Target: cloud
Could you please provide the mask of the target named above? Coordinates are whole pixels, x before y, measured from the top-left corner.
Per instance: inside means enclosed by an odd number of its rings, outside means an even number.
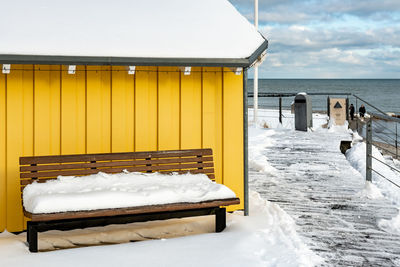
[[[319,50],[334,47],[341,50],[362,49],[375,49],[381,47],[400,47],[400,28],[392,27],[388,28],[384,27],[373,29],[366,31],[362,31],[356,28],[350,28],[327,29],[320,27],[311,27],[295,25],[287,27],[278,26],[274,27],[267,26],[260,29],[260,30],[268,39],[270,43],[270,48],[271,52],[287,52],[287,50],[301,52]]]
[[[307,0],[277,0],[267,1],[259,0],[259,29],[269,41],[268,57],[260,69],[260,77],[278,78],[282,77],[321,78],[325,77],[364,78],[398,78],[400,73],[400,0],[384,0],[378,1],[366,0],[362,1],[356,0],[329,0],[325,1]],[[251,21],[253,17],[254,0],[231,0],[238,10]]]
[[[379,21],[394,20],[399,20],[399,15],[393,16],[393,13],[400,13],[400,1],[396,0],[329,0],[324,1],[312,0],[259,0],[259,19],[260,23],[291,23],[295,22],[300,23],[316,21],[328,21],[338,19],[344,16],[349,15],[357,17],[361,19],[371,19]],[[254,20],[254,0],[230,0],[231,3],[244,15],[250,20]]]
[[[384,13],[391,13],[396,11],[400,11],[400,2],[397,0],[382,0],[378,1],[374,0],[365,0],[361,1],[357,0],[346,1],[338,0],[325,1],[321,7],[321,8],[327,12],[342,13],[353,14],[362,17],[367,17],[371,16],[375,14]]]

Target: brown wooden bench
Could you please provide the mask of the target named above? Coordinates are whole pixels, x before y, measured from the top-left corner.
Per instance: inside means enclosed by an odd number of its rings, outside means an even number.
[[[125,170],[132,172],[152,172],[169,173],[173,172],[184,173],[205,173],[211,180],[215,180],[212,149],[198,149],[194,150],[186,150],[116,153],[50,156],[20,157],[20,173],[21,195],[25,186],[35,181],[39,182],[45,182],[50,179],[56,179],[58,175],[71,176],[80,176],[99,173],[99,171],[107,173],[119,173]],[[237,197],[232,199],[218,199],[195,203],[180,203],[124,208],[69,212],[32,214],[23,209],[25,216],[31,219],[27,224],[27,240],[30,252],[38,252],[38,232],[53,230],[69,230],[73,229],[144,221],[216,214],[216,222],[215,226],[216,232],[222,232],[226,225],[226,208],[220,207],[241,203]]]

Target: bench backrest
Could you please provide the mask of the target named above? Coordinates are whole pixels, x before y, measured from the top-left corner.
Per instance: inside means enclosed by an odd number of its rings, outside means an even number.
[[[119,173],[125,170],[132,172],[152,172],[169,173],[173,172],[184,173],[203,173],[213,180],[215,179],[214,172],[213,158],[211,149],[195,149],[191,150],[178,150],[162,151],[140,152],[118,153],[92,154],[63,155],[51,156],[20,157],[20,176],[21,194],[25,186],[35,181],[44,182],[50,179],[56,179],[58,175],[69,176],[80,176],[94,174],[99,172],[112,173]]]

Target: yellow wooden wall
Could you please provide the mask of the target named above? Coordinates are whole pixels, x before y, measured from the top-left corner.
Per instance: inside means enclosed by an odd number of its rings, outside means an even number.
[[[11,74],[0,74],[0,231],[6,229],[11,232],[23,230],[25,219],[22,214],[19,184],[18,159],[22,156],[157,150],[203,148],[213,148],[217,182],[226,184],[241,198],[242,204],[233,208],[243,209],[243,116],[242,103],[243,75],[236,75],[227,68],[192,68],[191,75],[185,75],[176,67],[137,67],[135,75],[129,75],[125,67],[113,66],[77,66],[76,74],[68,74],[66,66],[52,65],[11,65]]]

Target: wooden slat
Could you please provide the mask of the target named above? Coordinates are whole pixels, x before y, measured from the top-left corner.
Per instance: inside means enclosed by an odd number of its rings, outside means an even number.
[[[213,162],[213,156],[200,156],[200,158],[196,157],[184,158],[171,158],[165,159],[135,160],[106,162],[86,163],[64,164],[41,165],[35,166],[20,166],[20,172],[34,171],[53,170],[81,169],[84,168],[107,167],[128,166],[132,166],[154,164],[179,163],[198,162]]]
[[[213,174],[206,174],[211,180],[215,181],[215,175]]]
[[[215,177],[214,170],[212,169],[204,169],[200,172],[197,171],[199,170],[179,171],[178,171],[174,173],[183,174],[188,173],[197,174],[202,173],[207,175],[210,180],[215,181]],[[21,179],[20,182],[21,188],[21,192],[22,192],[26,185],[33,183],[33,181],[37,181],[39,183],[44,183],[48,181],[48,180],[52,180],[56,179],[56,177],[53,177],[49,178],[43,178],[35,180],[33,179]],[[159,173],[165,174],[169,174],[173,172],[169,171],[160,171]]]
[[[183,174],[190,172],[190,173],[195,174],[201,174],[201,173],[205,174],[210,177],[212,173],[213,175],[214,173],[214,168],[210,168],[206,169],[197,169],[187,170],[177,171],[173,171],[174,173]],[[159,171],[159,173],[171,173],[171,171]]]
[[[49,180],[55,179],[60,175],[68,175],[81,176],[85,175],[96,174],[101,171],[107,173],[119,173],[125,170],[133,172],[159,172],[165,174],[174,172],[180,174],[191,173],[195,174],[200,173],[206,174],[211,180],[215,180],[213,158],[211,149],[194,149],[190,150],[159,151],[143,152],[115,153],[80,155],[54,156],[28,157],[20,158],[20,161],[31,166],[21,166],[20,183],[21,197],[22,199],[22,192],[26,185],[30,184],[35,181],[39,183],[43,183]],[[82,158],[86,160],[90,160],[90,162],[73,163]],[[38,165],[34,162],[41,162],[42,164],[53,163],[48,165]],[[105,160],[105,162],[96,162],[99,158]],[[72,164],[61,164],[65,162],[72,162]]]
[[[231,199],[221,199],[215,200],[196,203],[179,203],[159,205],[145,206],[129,208],[109,209],[98,210],[90,211],[84,211],[64,212],[60,213],[38,214],[33,214],[28,212],[24,210],[24,214],[33,221],[44,221],[59,220],[68,219],[89,218],[98,217],[113,216],[133,214],[141,214],[166,211],[164,212],[172,211],[185,210],[206,208],[224,206],[232,205],[241,203],[239,198],[233,198]]]
[[[19,178],[28,178],[32,177],[36,178],[43,177],[52,177],[61,175],[66,176],[80,175],[87,174],[93,174],[97,173],[101,171],[108,173],[116,173],[121,172],[125,170],[132,172],[152,171],[167,170],[180,170],[196,168],[202,167],[205,168],[213,167],[213,163],[200,163],[196,164],[175,164],[165,165],[147,166],[129,167],[109,168],[87,169],[62,171],[54,171],[21,173]]]
[[[20,157],[20,165],[36,164],[53,163],[81,162],[92,161],[120,160],[129,159],[161,158],[176,157],[196,156],[201,155],[212,155],[212,149],[193,149],[191,150],[168,150],[164,151],[144,152],[115,153],[86,154],[68,155],[49,156],[27,157]]]
[[[199,169],[194,169],[192,170],[172,171],[169,170],[165,171],[159,171],[159,173],[166,174],[176,173],[181,174],[191,173],[194,174],[206,174],[211,180],[215,180],[215,178],[214,169],[205,169],[197,170]],[[34,182],[35,181],[39,183],[43,183],[48,181],[49,180],[53,180],[58,178],[56,177],[44,177],[46,178],[33,179],[29,179],[29,178],[20,180],[21,189],[21,193],[25,186]],[[107,172],[110,173],[120,173],[118,172]]]

